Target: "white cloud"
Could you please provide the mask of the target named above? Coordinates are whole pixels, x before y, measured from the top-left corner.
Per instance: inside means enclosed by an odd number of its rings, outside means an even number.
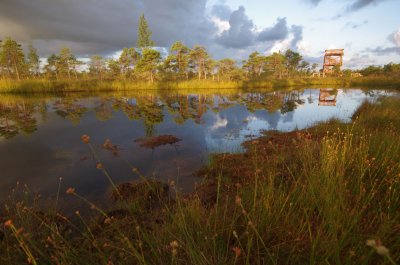
[[[225,128],[227,126],[228,122],[229,121],[225,118],[221,118],[219,114],[217,117],[217,119],[213,125],[212,125],[210,129],[212,130],[216,130],[220,128]]]
[[[217,34],[220,35],[225,31],[229,30],[230,27],[229,22],[229,21],[222,20],[222,19],[216,16],[212,16],[211,19],[211,20],[217,28]]]

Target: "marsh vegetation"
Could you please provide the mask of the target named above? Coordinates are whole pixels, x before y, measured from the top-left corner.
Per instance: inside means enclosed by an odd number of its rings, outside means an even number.
[[[326,262],[340,264],[394,264],[399,258],[399,242],[400,169],[399,118],[397,114],[400,102],[396,92],[383,94],[376,90],[354,91],[349,98],[359,103],[361,94],[372,99],[354,107],[351,119],[345,119],[349,112],[316,125],[294,123],[289,132],[271,130],[267,126],[265,133],[253,135],[255,131],[247,131],[238,143],[243,143],[239,152],[221,151],[212,155],[209,162],[192,169],[197,183],[190,192],[182,192],[181,179],[160,177],[143,171],[142,164],[132,162],[131,149],[112,135],[105,141],[96,128],[87,135],[79,134],[80,130],[73,134],[85,156],[81,162],[93,169],[96,182],[102,181],[108,188],[106,205],[86,191],[77,179],[60,178],[50,193],[51,200],[47,200],[20,182],[5,201],[1,217],[3,224],[0,246],[2,264],[30,263],[35,264],[294,264],[320,264]],[[2,97],[2,123],[6,120],[9,126],[3,137],[17,140],[19,133],[38,133],[46,128],[33,121],[50,109],[61,118],[79,128],[93,108],[94,116],[101,121],[112,121],[119,111],[131,119],[141,121],[144,126],[141,130],[149,138],[129,137],[131,144],[151,146],[149,153],[182,148],[189,137],[182,135],[164,135],[160,126],[167,109],[176,124],[194,123],[197,131],[211,113],[218,115],[225,110],[246,109],[252,118],[260,110],[275,116],[279,113],[285,118],[311,106],[318,106],[319,90],[203,96],[175,95],[151,95],[138,96],[133,100],[120,96],[108,102],[100,98],[87,104],[83,101],[69,98],[40,101]],[[115,160],[130,173],[125,180],[114,174],[110,166]],[[238,124],[245,127],[258,124],[248,117]],[[342,90],[330,93],[338,97],[338,105],[343,107],[340,96],[346,94]],[[209,128],[221,129],[221,120],[216,119]],[[79,207],[66,210],[65,205],[76,205],[80,203]],[[146,156],[146,148],[138,150],[140,156]],[[319,112],[335,108],[319,106]],[[54,122],[53,115],[45,114],[47,118]],[[180,149],[184,157],[189,154]],[[9,128],[17,128],[13,134]]]

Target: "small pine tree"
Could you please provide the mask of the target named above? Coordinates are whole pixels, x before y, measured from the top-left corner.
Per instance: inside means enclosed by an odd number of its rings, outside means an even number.
[[[140,48],[142,48],[154,46],[154,42],[151,39],[152,32],[149,30],[147,22],[145,18],[144,14],[142,14],[139,19],[138,33],[138,37],[137,46]]]
[[[36,48],[33,47],[33,45],[29,45],[28,61],[28,64],[30,72],[33,76],[36,76],[39,72],[39,65],[40,63],[38,54]]]

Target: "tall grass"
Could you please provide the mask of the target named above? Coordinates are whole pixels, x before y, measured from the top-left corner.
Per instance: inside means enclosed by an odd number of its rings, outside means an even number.
[[[26,94],[39,93],[55,93],[78,92],[101,92],[147,90],[181,90],[204,89],[211,89],[215,90],[222,89],[255,89],[272,90],[281,88],[305,86],[334,86],[347,87],[351,86],[380,87],[391,87],[400,88],[400,79],[380,77],[366,77],[364,78],[300,78],[278,79],[265,79],[233,82],[206,80],[194,80],[174,82],[169,81],[163,82],[162,81],[153,83],[140,81],[125,80],[121,79],[111,80],[86,79],[82,80],[50,80],[44,79],[15,81],[17,80],[0,79],[0,93]]]
[[[0,243],[0,264],[21,264],[28,259],[39,264],[255,264],[393,264],[400,259],[400,227],[400,117],[398,113],[400,102],[399,98],[387,98],[375,104],[365,103],[355,115],[351,124],[344,124],[334,121],[318,125],[308,130],[290,133],[270,133],[245,145],[246,153],[216,155],[206,170],[205,183],[189,196],[177,195],[168,199],[160,197],[159,193],[154,193],[150,203],[147,192],[145,197],[132,201],[115,202],[114,209],[105,212],[106,216],[89,219],[65,217],[60,214],[52,215],[38,211],[35,198],[25,197],[19,201],[10,201],[5,210],[4,221],[12,220],[13,229],[8,222],[4,232],[4,238]],[[170,188],[175,189],[174,184],[170,182]],[[154,195],[158,198],[154,204]]]

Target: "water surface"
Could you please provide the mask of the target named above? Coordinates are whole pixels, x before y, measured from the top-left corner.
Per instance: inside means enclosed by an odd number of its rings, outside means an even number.
[[[83,96],[43,97],[0,96],[0,201],[4,200],[18,181],[29,186],[32,191],[39,192],[44,196],[52,196],[56,194],[60,177],[63,178],[61,190],[65,191],[66,187],[75,187],[78,192],[86,197],[99,202],[104,200],[109,190],[109,184],[101,171],[96,169],[95,162],[87,145],[83,144],[80,139],[83,134],[89,135],[98,155],[116,183],[130,181],[138,178],[137,174],[132,172],[131,167],[136,167],[143,175],[150,176],[164,180],[173,179],[182,190],[190,191],[198,179],[191,174],[207,163],[210,153],[241,151],[241,142],[260,135],[261,130],[273,130],[288,131],[305,128],[319,122],[334,118],[348,122],[357,108],[366,100],[373,101],[384,95],[392,95],[391,92],[380,90],[340,89],[332,91],[322,91],[318,89],[306,89],[299,91],[276,92],[270,93],[245,93],[225,92],[217,94],[181,94],[169,91],[164,93],[112,95],[103,94],[87,97]],[[141,147],[134,139],[152,137],[166,134],[173,135],[183,140],[175,145],[166,145],[151,149]],[[118,155],[101,146],[107,138],[119,148]]]

